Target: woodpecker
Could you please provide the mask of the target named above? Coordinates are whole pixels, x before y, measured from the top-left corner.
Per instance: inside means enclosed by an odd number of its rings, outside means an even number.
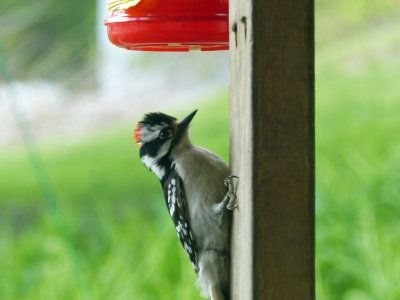
[[[231,220],[230,211],[236,207],[236,198],[232,180],[237,176],[229,176],[229,169],[224,160],[214,153],[204,148],[192,144],[189,135],[189,125],[198,110],[196,110],[181,120],[159,112],[146,114],[136,127],[134,137],[140,150],[139,154],[144,165],[154,173],[160,180],[164,193],[166,204],[181,243],[192,263],[197,276],[196,285],[200,288],[202,296],[214,300],[229,300],[230,250],[230,224]]]

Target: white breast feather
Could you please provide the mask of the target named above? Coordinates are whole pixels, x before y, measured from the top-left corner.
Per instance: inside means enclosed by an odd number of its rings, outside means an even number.
[[[165,172],[163,168],[161,168],[157,165],[157,161],[156,158],[151,157],[147,155],[145,155],[141,157],[141,159],[145,166],[148,168],[161,180],[165,174]]]

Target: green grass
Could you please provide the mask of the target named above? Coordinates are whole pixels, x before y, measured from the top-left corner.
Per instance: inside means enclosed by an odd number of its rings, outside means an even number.
[[[400,91],[399,87],[400,69],[400,57],[396,51],[400,42],[398,31],[399,22],[395,21],[376,28],[367,28],[358,33],[355,38],[350,36],[332,42],[317,51],[316,114],[316,125],[317,247],[317,299],[343,299],[350,300],[379,299],[400,299],[400,256],[398,252],[400,245],[400,139]]]

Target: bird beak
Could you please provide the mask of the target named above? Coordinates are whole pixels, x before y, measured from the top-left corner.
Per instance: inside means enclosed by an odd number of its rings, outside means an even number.
[[[197,112],[197,109],[190,114],[180,121],[178,123],[178,131],[183,132],[186,130],[190,123],[193,118]]]

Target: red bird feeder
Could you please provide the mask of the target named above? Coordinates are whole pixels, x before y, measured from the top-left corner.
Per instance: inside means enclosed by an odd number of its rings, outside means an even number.
[[[111,16],[105,19],[105,24],[107,27],[109,40],[115,45],[130,50],[153,51],[179,51],[200,50],[204,51],[223,50],[229,50],[229,7],[228,0],[141,0],[137,5],[124,10],[113,11]]]

